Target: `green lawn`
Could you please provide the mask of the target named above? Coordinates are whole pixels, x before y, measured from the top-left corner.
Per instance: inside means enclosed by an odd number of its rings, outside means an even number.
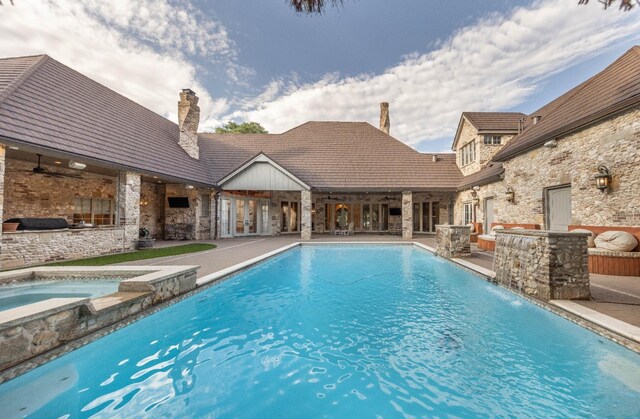
[[[200,252],[216,248],[216,246],[211,244],[195,243],[197,244],[191,244],[168,247],[141,250],[132,252],[109,255],[54,263],[46,266],[99,266],[149,259],[186,254],[191,253]]]

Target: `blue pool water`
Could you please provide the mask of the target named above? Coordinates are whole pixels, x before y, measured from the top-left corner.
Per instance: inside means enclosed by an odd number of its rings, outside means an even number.
[[[35,417],[83,416],[110,417],[396,417],[400,416],[631,417],[640,417],[640,356],[412,246],[339,245],[298,247],[219,284],[0,386],[0,403],[4,417],[31,415]]]
[[[72,280],[54,280],[32,281],[0,286],[0,311],[18,307],[52,298],[94,298],[109,294],[118,291],[119,280],[115,279],[103,280],[90,280],[74,279]]]

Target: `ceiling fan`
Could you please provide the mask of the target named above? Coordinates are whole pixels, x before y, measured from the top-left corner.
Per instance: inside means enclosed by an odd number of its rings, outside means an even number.
[[[19,170],[13,172],[25,172],[29,173],[40,174],[51,177],[55,177],[59,178],[64,177],[79,179],[83,177],[78,174],[70,174],[59,172],[55,172],[49,171],[41,165],[41,161],[42,155],[37,153],[38,158],[38,162],[36,167],[31,170]]]

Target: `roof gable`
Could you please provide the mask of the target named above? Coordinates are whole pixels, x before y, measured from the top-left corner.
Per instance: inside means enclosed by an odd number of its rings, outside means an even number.
[[[463,112],[460,119],[452,145],[452,150],[456,149],[462,129],[464,123],[468,123],[474,127],[478,132],[478,134],[517,134],[520,121],[526,117],[525,114],[517,112]]]
[[[535,148],[542,146],[545,142],[567,134],[607,117],[630,108],[640,105],[640,47],[636,46],[629,50],[605,69],[536,111],[530,116],[541,116],[540,121],[534,125],[529,122],[524,131],[515,137],[494,156],[493,161],[504,161]]]
[[[293,191],[310,190],[309,186],[263,153],[259,154],[229,174],[219,181],[219,186],[227,190],[268,190]]]

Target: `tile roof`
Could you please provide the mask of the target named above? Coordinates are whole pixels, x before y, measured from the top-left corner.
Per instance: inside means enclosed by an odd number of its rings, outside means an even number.
[[[213,181],[209,168],[201,161],[190,158],[178,144],[179,130],[176,124],[45,55],[45,56],[0,59],[0,136],[14,143],[80,156],[118,168],[136,170],[144,173],[155,174],[182,181],[212,185]]]
[[[482,186],[500,180],[504,170],[502,163],[495,162],[491,162],[479,171],[464,177],[460,182],[458,186],[458,190],[463,190],[471,188],[474,186]]]
[[[455,155],[450,153],[438,154],[438,162],[433,162],[433,154],[420,153],[369,124],[364,122],[308,122],[282,134],[199,134],[201,157],[210,162],[215,180],[218,181],[261,152],[265,154],[304,182],[317,189],[350,191],[365,190],[455,190],[462,177],[455,161]]]
[[[463,112],[463,115],[480,131],[495,131],[502,132],[504,131],[517,133],[518,129],[518,122],[527,116],[525,114],[518,112]]]
[[[531,114],[531,116],[540,116],[541,120],[533,126],[529,117],[528,122],[523,132],[515,137],[494,156],[493,161],[504,161],[542,145],[547,141],[572,132],[596,121],[640,104],[640,46],[634,46],[604,70]]]

